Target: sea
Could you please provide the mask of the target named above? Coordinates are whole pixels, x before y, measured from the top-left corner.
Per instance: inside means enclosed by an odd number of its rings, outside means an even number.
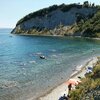
[[[75,67],[86,63],[86,61],[96,56],[100,56],[100,40],[91,39],[87,38],[70,37],[66,37],[46,36],[30,36],[26,35],[26,36],[10,34],[12,29],[0,29],[0,100],[29,100],[32,96],[33,100],[37,100],[37,98],[45,94],[60,84],[66,81],[71,74],[73,73],[73,69],[75,69]],[[46,59],[41,59],[40,56],[44,56],[45,58]]]

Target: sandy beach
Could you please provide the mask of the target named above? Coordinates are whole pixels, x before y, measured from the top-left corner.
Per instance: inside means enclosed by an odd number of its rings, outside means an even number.
[[[49,93],[44,96],[40,97],[39,100],[59,100],[59,98],[65,94],[67,95],[68,93],[68,85],[65,83],[69,80],[66,81],[62,84],[53,90]],[[73,79],[77,80],[77,81],[81,80],[77,77],[83,77],[81,78],[85,77],[85,73],[86,73],[88,67],[94,67],[98,60],[97,57],[94,57],[86,63],[85,66],[81,65],[76,67],[76,68],[69,78],[70,80],[70,78]],[[72,87],[73,90],[75,87]]]

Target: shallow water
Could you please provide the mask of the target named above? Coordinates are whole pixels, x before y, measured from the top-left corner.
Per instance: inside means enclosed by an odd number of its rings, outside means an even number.
[[[0,29],[0,100],[25,100],[31,97],[36,98],[45,93],[54,87],[61,83],[65,81],[72,72],[72,69],[76,66],[86,62],[86,60],[94,56],[99,56],[100,54],[100,41],[98,40],[86,39],[82,38],[62,37],[55,37],[29,36],[25,36],[11,35],[10,33],[11,29]],[[47,58],[45,59],[40,59],[39,55],[43,55]]]

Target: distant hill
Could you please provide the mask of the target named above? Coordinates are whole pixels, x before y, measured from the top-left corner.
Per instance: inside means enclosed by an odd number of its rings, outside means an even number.
[[[26,34],[43,35],[55,35],[72,36],[78,36],[95,37],[100,37],[99,33],[100,33],[100,14],[100,8],[99,6],[95,6],[93,2],[93,4],[89,4],[87,0],[86,2],[83,3],[83,5],[77,4],[73,4],[67,5],[63,4],[58,6],[59,5],[54,5],[47,8],[42,9],[38,11],[31,13],[27,15],[18,21],[15,28],[12,31],[13,34]]]

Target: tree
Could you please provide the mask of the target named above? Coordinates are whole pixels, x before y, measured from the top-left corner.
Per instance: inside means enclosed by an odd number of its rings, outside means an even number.
[[[87,1],[86,0],[83,4],[84,7],[89,7],[89,2]]]
[[[95,7],[95,4],[93,2],[92,7]]]

